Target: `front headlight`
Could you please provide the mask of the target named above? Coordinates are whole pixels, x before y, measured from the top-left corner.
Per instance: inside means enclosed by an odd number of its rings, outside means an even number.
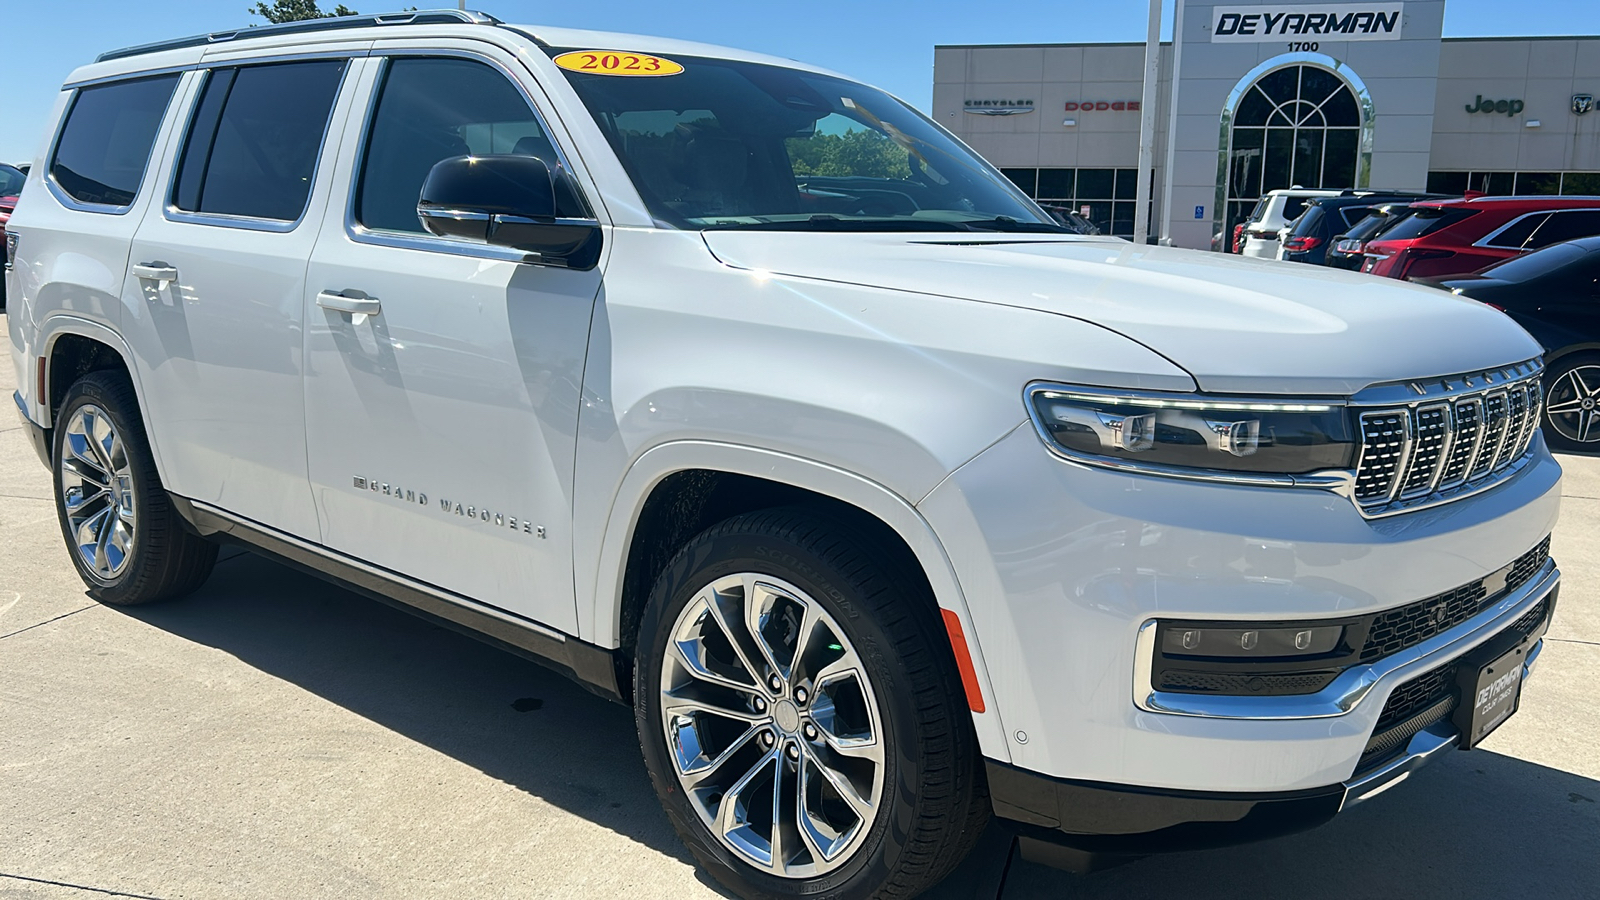
[[[1062,456],[1085,463],[1188,477],[1243,475],[1292,476],[1353,468],[1359,450],[1344,403],[1330,400],[1260,400],[1201,395],[1127,391],[1048,384],[1031,386],[1028,392],[1031,415],[1042,437]]]

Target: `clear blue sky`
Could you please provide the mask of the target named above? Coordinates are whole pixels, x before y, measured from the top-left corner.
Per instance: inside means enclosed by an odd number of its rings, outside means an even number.
[[[878,2],[871,0],[811,0],[803,3],[750,0],[583,0],[573,3],[527,0],[469,0],[469,5],[507,21],[647,33],[737,46],[815,63],[874,83],[925,109],[931,100],[932,47],[936,44],[1143,40],[1146,4],[1135,0],[1045,0]],[[71,70],[104,50],[182,35],[230,29],[261,20],[246,13],[250,0],[0,0],[0,160],[16,162],[34,156],[58,87]],[[1593,0],[1448,0],[1445,27],[1446,36],[1567,34],[1600,31]],[[376,3],[369,0],[347,0],[347,5],[367,13],[413,5],[428,7],[428,0]]]

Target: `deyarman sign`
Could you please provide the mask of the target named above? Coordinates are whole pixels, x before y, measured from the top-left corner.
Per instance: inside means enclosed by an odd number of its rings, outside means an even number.
[[[1314,40],[1348,41],[1397,40],[1401,37],[1403,2],[1388,3],[1320,4],[1301,4],[1278,6],[1220,6],[1213,9],[1211,42],[1215,43]]]

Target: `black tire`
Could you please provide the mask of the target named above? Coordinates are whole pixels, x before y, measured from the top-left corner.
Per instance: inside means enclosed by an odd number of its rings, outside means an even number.
[[[162,485],[148,445],[134,389],[124,373],[107,370],[87,374],[69,388],[55,419],[52,440],[53,481],[58,518],[70,558],[93,598],[114,606],[131,606],[175,598],[194,591],[206,581],[216,561],[218,547],[186,530]],[[62,461],[69,452],[69,432],[81,413],[103,412],[117,438],[116,462],[110,467],[131,477],[125,489],[118,492],[110,513],[132,508],[129,548],[114,569],[96,570],[95,560],[85,560],[69,515],[67,478]],[[92,501],[79,507],[79,515],[93,514]],[[74,472],[89,472],[93,466],[75,468]],[[86,484],[79,475],[71,479]]]
[[[1600,452],[1600,395],[1592,394],[1587,398],[1592,409],[1552,414],[1551,407],[1562,408],[1583,402],[1579,385],[1585,385],[1595,392],[1600,392],[1600,352],[1580,352],[1563,357],[1548,368],[1544,380],[1546,397],[1543,430],[1547,443],[1554,449],[1570,452]],[[1586,420],[1589,425],[1586,441],[1577,439],[1584,434],[1578,430]],[[1589,413],[1587,420],[1579,417],[1585,412]],[[1575,371],[1580,380],[1574,381],[1572,377]]]
[[[959,676],[937,608],[919,572],[907,572],[894,554],[877,549],[872,537],[841,520],[800,509],[775,509],[733,517],[696,536],[674,557],[657,580],[642,618],[635,675],[635,711],[646,768],[674,827],[702,866],[722,885],[744,898],[911,898],[935,884],[964,859],[987,824],[990,808],[980,755]],[[662,719],[662,677],[669,641],[686,607],[714,582],[747,572],[781,580],[805,592],[831,619],[861,662],[876,702],[884,747],[881,797],[865,837],[832,870],[813,877],[785,877],[763,870],[734,854],[708,827],[682,787]],[[799,741],[792,724],[788,733],[773,731],[782,740]]]

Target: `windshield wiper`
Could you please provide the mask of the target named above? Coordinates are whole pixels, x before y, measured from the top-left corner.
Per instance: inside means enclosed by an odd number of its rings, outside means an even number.
[[[1005,216],[999,216],[991,219],[964,221],[959,224],[970,230],[1020,233],[1076,234],[1076,233],[1060,225],[1037,222],[1026,222]]]
[[[897,218],[842,218],[824,215],[814,215],[808,219],[721,223],[703,226],[703,230],[757,230],[780,231],[835,232],[888,232],[903,231],[926,232],[957,232],[967,230],[964,223],[919,219]]]

